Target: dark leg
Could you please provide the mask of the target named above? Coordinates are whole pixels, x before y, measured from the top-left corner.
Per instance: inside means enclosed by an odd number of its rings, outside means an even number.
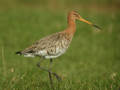
[[[41,62],[37,63],[37,67],[41,68],[40,69],[52,74],[53,75],[55,76],[58,81],[61,81],[61,78],[55,73],[50,71],[52,70],[50,70],[51,68],[52,59],[50,59],[50,69],[49,70],[40,66],[40,64],[43,60]]]
[[[61,79],[56,73],[50,72],[49,72],[49,76],[51,87],[53,90],[54,90],[52,77],[52,73],[53,74],[59,82],[61,80]],[[54,60],[50,59],[50,64],[49,69],[51,72],[52,66],[53,65],[51,65],[53,61]],[[59,87],[59,83],[58,84],[58,89]]]
[[[52,77],[52,73],[50,72],[48,72],[49,74],[50,84],[52,89],[54,90]],[[49,71],[51,71],[51,69],[52,59],[50,59],[50,62]]]

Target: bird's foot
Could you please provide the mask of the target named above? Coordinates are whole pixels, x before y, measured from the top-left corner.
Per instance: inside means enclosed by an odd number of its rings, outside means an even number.
[[[62,80],[61,77],[56,74],[57,73],[52,72],[52,73],[56,78],[59,82],[60,81]]]

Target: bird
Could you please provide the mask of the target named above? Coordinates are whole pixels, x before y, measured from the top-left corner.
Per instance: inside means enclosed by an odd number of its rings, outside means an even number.
[[[101,30],[101,28],[95,24],[94,24],[91,22],[86,20],[80,16],[80,14],[76,11],[73,10],[69,12],[67,18],[67,24],[68,24],[66,29],[62,30],[61,32],[57,32],[42,38],[34,43],[30,46],[29,47],[24,49],[24,50],[16,52],[16,54],[25,56],[26,57],[37,57],[37,56],[44,59],[49,59],[51,64],[54,61],[52,60],[60,56],[66,52],[69,47],[73,37],[76,31],[76,20],[77,20],[81,21]],[[61,79],[57,74],[52,72],[51,69],[50,67],[50,69],[46,69],[40,66],[40,63],[38,63],[37,66],[41,68],[43,70],[48,72],[49,74],[50,81],[51,85],[52,88],[53,86],[52,76],[50,75],[54,75],[59,81]]]

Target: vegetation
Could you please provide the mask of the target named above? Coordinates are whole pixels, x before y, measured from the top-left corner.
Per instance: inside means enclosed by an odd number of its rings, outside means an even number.
[[[53,61],[53,71],[57,73],[62,77],[62,80],[59,84],[54,77],[54,85],[57,90],[120,90],[120,69],[119,71],[120,65],[120,30],[119,32],[120,26],[120,13],[116,11],[111,11],[104,9],[100,11],[97,9],[92,10],[88,10],[81,7],[78,11],[84,18],[92,22],[93,22],[102,27],[103,31],[96,31],[96,29],[82,22],[77,21],[77,29],[74,37],[70,47],[66,53]],[[9,1],[5,1],[6,9],[3,4],[0,9],[0,90],[50,90],[50,86],[49,82],[48,73],[41,71],[37,66],[36,68],[36,64],[41,58],[27,58],[20,56],[15,55],[15,51],[21,50],[27,47],[36,41],[43,37],[53,33],[58,32],[65,29],[67,25],[66,21],[67,22],[66,18],[67,14],[67,10],[72,9],[69,7],[65,10],[59,8],[59,10],[55,10],[45,8],[41,7],[34,7],[25,5],[18,7],[14,8],[6,4]],[[43,66],[48,67],[49,63],[49,60],[45,60],[42,64]],[[13,0],[12,5],[14,1],[16,0]],[[46,0],[45,6],[47,2]],[[25,1],[21,0],[19,1]]]

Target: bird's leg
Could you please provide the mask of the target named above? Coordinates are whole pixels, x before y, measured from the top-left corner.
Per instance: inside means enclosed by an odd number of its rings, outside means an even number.
[[[51,59],[50,58],[50,62],[49,71],[51,71],[47,73],[49,73],[49,77],[52,90],[53,89],[54,90],[52,77],[52,73],[53,74],[59,82],[61,79],[56,73],[51,72],[52,65],[51,65],[53,60]],[[59,84],[58,82],[58,86],[59,88]]]
[[[53,89],[54,90],[52,77],[52,73],[50,72],[47,73],[49,73],[49,77],[52,90]],[[52,59],[50,59],[50,62],[49,71],[51,71],[51,69]]]
[[[45,68],[40,66],[40,65],[43,60],[37,63],[37,67],[38,67],[42,70],[47,71],[45,72],[49,72],[56,77],[56,78],[59,82],[61,79],[56,73],[52,72],[51,72],[50,68],[49,70]],[[52,60],[50,60],[50,65],[52,62]],[[50,67],[51,69],[51,64]]]
[[[50,74],[53,74],[59,82],[61,79],[56,73],[52,72],[51,72],[52,64],[53,60],[51,58],[50,60],[50,64],[49,68],[51,69],[48,70],[52,73]]]

